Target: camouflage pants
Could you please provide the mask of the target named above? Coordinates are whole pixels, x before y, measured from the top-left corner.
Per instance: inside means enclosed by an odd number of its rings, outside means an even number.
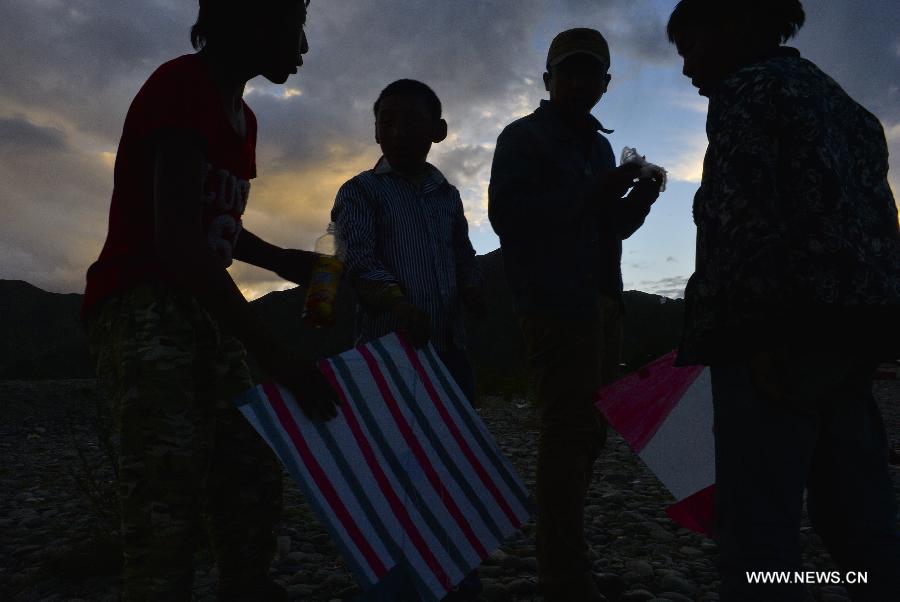
[[[124,600],[190,600],[194,572],[193,555],[206,530],[218,563],[221,591],[240,590],[247,584],[265,577],[275,549],[273,526],[281,511],[281,469],[270,450],[229,401],[234,394],[253,386],[241,342],[220,332],[215,322],[193,297],[161,285],[143,284],[106,301],[89,322],[90,341],[101,386],[111,403],[120,440],[119,481],[124,556],[123,593]]]

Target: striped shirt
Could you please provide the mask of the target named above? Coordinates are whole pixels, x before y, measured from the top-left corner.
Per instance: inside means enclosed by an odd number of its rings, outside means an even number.
[[[458,189],[448,183],[439,170],[429,164],[427,175],[418,187],[393,171],[383,156],[373,169],[361,173],[344,184],[337,194],[331,216],[345,250],[347,275],[352,279],[397,284],[411,303],[425,312],[431,319],[432,342],[437,349],[466,348],[460,290],[470,286],[481,286],[481,275],[468,234],[468,227]],[[357,336],[363,342],[374,340],[398,329],[400,325],[392,313],[368,311],[362,307],[357,324]]]

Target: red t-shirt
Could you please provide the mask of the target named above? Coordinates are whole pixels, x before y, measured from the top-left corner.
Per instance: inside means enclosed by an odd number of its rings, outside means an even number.
[[[156,139],[167,132],[186,132],[196,137],[205,155],[203,195],[203,223],[210,246],[219,254],[225,267],[230,265],[233,248],[241,229],[241,217],[245,209],[251,180],[255,175],[256,118],[250,108],[243,102],[247,137],[241,138],[231,125],[207,66],[198,55],[185,55],[163,64],[150,76],[133,101],[127,114],[116,158],[107,239],[98,259],[88,270],[82,317],[86,316],[98,301],[141,282],[161,278],[162,271],[154,249],[154,174]]]

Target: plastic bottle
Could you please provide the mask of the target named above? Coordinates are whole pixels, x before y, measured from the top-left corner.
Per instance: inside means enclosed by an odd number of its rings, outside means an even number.
[[[314,250],[317,255],[314,261],[302,317],[304,323],[315,328],[321,328],[333,325],[335,320],[335,310],[338,287],[343,267],[343,251],[339,240],[336,235],[336,225],[332,222],[328,225],[326,233],[316,240]]]

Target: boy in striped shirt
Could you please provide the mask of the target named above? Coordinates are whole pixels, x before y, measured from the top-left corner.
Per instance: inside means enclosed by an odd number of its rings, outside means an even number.
[[[345,183],[339,190],[331,215],[346,250],[346,270],[360,296],[361,314],[357,323],[357,337],[364,342],[400,330],[417,348],[430,341],[470,402],[474,399],[474,377],[465,351],[463,307],[480,314],[484,307],[481,275],[468,234],[468,228],[458,190],[426,159],[432,144],[447,138],[447,122],[441,118],[441,102],[431,88],[422,82],[402,78],[385,87],[374,104],[376,139],[383,153],[376,165]]]

